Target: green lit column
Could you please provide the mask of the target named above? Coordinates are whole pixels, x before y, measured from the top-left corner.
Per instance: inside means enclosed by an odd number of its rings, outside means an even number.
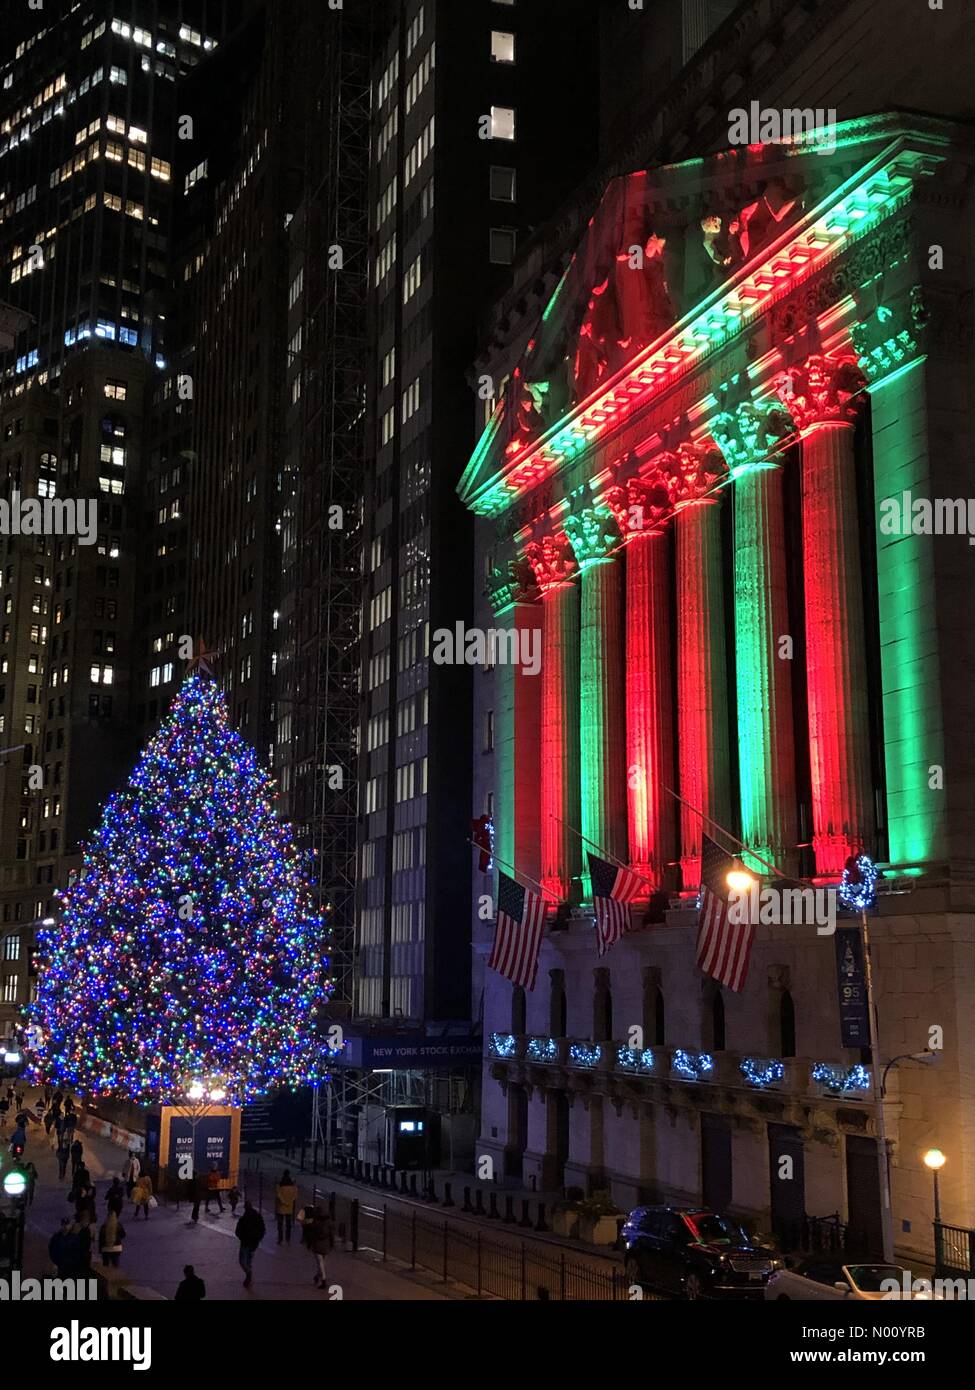
[[[495,695],[494,728],[495,780],[495,847],[499,861],[537,880],[540,864],[539,728],[541,705],[540,669],[529,669],[523,664],[496,662],[494,669]],[[541,610],[532,568],[525,560],[508,562],[507,571],[495,571],[489,580],[488,591],[498,628],[519,631],[519,650],[541,654]]]
[[[774,406],[745,403],[715,419],[713,435],[734,475],[734,566],[735,640],[741,827],[743,844],[785,872],[795,871],[797,834],[796,785],[791,691],[793,643],[788,611],[785,533],[781,470],[768,453],[780,437],[793,431],[791,421],[777,401]],[[763,872],[757,860],[750,867]]]
[[[621,565],[612,553],[621,543],[610,513],[593,508],[566,518],[565,527],[581,572],[580,649],[580,774],[583,850],[625,861],[627,853],[627,818]],[[584,891],[589,896],[588,875],[583,873]]]
[[[914,502],[970,494],[970,483],[961,475],[946,483],[935,478],[929,403],[933,387],[931,358],[919,354],[924,325],[923,301],[915,294],[907,322],[912,326],[895,340],[887,327],[886,340],[859,359],[870,385],[875,500],[877,507],[877,567],[889,859],[892,865],[910,867],[943,861],[948,857],[946,749],[943,632],[936,608],[936,546],[947,566],[965,544],[963,539],[925,534],[911,525]],[[958,728],[969,728],[962,711],[970,708],[970,688],[957,692]],[[964,593],[971,553],[966,547],[953,592]],[[938,463],[944,473],[951,465]]]

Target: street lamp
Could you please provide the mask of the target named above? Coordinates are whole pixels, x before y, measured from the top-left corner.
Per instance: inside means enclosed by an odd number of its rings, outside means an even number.
[[[727,886],[734,891],[742,894],[750,892],[756,880],[744,867],[739,866],[731,869],[727,874],[726,879]]]
[[[934,1220],[937,1225],[941,1223],[939,1184],[939,1172],[946,1162],[946,1156],[940,1149],[934,1148],[927,1151],[923,1156],[923,1162],[931,1170],[933,1177],[934,1205]]]

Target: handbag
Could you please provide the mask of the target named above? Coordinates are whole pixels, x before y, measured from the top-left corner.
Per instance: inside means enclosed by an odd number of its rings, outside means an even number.
[[[155,1196],[150,1195],[148,1202],[148,1207],[154,1211],[158,1206],[158,1202]]]

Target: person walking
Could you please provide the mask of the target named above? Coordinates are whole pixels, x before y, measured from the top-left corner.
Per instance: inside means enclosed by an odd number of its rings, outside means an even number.
[[[92,1224],[96,1221],[97,1217],[96,1205],[97,1201],[97,1193],[94,1185],[88,1185],[81,1190],[77,1198],[75,1206],[76,1219],[80,1222]]]
[[[76,1252],[69,1234],[71,1223],[69,1218],[65,1217],[61,1221],[59,1229],[51,1237],[48,1247],[48,1254],[59,1278],[69,1277]]]
[[[249,1200],[245,1200],[243,1213],[236,1225],[235,1234],[239,1242],[239,1264],[246,1274],[242,1285],[249,1289],[253,1280],[253,1256],[267,1232],[263,1218]]]
[[[26,1134],[22,1125],[18,1124],[13,1133],[10,1145],[10,1153],[15,1159],[19,1159],[23,1155],[26,1145]]]
[[[221,1176],[217,1165],[213,1164],[207,1177],[207,1191],[205,1203],[205,1210],[209,1215],[210,1209],[210,1202],[215,1198],[218,1204],[219,1213],[223,1214],[224,1210],[221,1193]]]
[[[305,1239],[315,1261],[315,1271],[314,1282],[316,1286],[323,1289],[327,1288],[327,1277],[326,1262],[334,1247],[334,1224],[327,1209],[319,1203],[313,1210],[310,1217],[306,1217],[303,1223],[305,1230]]]
[[[60,1180],[64,1180],[66,1175],[67,1168],[70,1157],[70,1149],[62,1139],[59,1143],[56,1153],[58,1168],[58,1175]]]
[[[109,1267],[117,1267],[122,1253],[125,1230],[118,1215],[111,1209],[99,1231],[99,1249],[103,1264]]]
[[[191,1180],[191,1186],[193,1197],[193,1206],[191,1218],[194,1222],[198,1222],[201,1203],[208,1198],[209,1190],[207,1174],[196,1172]]]
[[[130,1151],[123,1169],[122,1178],[126,1185],[126,1195],[131,1198],[133,1188],[138,1180],[141,1172],[141,1163],[135,1151]]]
[[[141,1175],[134,1185],[131,1196],[135,1209],[134,1219],[138,1220],[139,1211],[144,1210],[145,1219],[149,1220],[149,1207],[153,1195],[151,1178],[148,1173]]]
[[[9,1100],[4,1096],[0,1101],[0,1132],[4,1131],[6,1126],[7,1118],[10,1106]]]
[[[183,1271],[184,1277],[178,1286],[173,1301],[198,1301],[206,1298],[206,1288],[204,1280],[196,1275],[194,1265],[185,1265]]]
[[[28,1178],[27,1203],[29,1207],[33,1204],[38,1178],[38,1171],[35,1164],[29,1160],[24,1166],[24,1170]]]
[[[121,1216],[127,1194],[120,1179],[117,1175],[113,1180],[106,1194],[107,1208],[109,1212],[114,1212],[116,1216]]]
[[[280,1244],[285,1238],[289,1244],[291,1240],[295,1208],[298,1196],[298,1189],[289,1171],[285,1170],[276,1189],[275,1200],[275,1209],[277,1229],[277,1243]]]
[[[83,1146],[80,1140],[75,1139],[70,1145],[70,1152],[72,1164],[72,1171],[75,1172],[83,1165]]]

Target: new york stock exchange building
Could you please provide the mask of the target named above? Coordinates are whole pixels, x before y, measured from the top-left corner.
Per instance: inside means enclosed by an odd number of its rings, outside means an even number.
[[[838,124],[826,143],[757,144],[612,178],[526,342],[477,364],[500,384],[487,426],[457,490],[476,520],[481,626],[541,632],[541,672],[499,661],[476,674],[475,815],[492,815],[497,869],[546,900],[534,986],[490,967],[496,877],[474,873],[474,965],[483,986],[485,1049],[479,1151],[524,1187],[609,1189],[621,1210],[643,1202],[702,1203],[793,1239],[806,1218],[834,1218],[880,1253],[883,1185],[877,1145],[886,1133],[894,1240],[899,1256],[932,1256],[934,1211],[925,1152],[940,1149],[943,1221],[969,1227],[975,1215],[975,551],[958,500],[972,493],[973,132],[935,119],[884,114]],[[828,923],[756,920],[746,969],[730,983],[698,963],[702,853],[710,838],[763,886],[846,887],[833,926],[852,944],[860,1022],[851,1030],[841,951]],[[599,954],[590,853],[632,885],[623,932]],[[861,898],[867,910],[879,1047],[871,1051],[864,996]]]

